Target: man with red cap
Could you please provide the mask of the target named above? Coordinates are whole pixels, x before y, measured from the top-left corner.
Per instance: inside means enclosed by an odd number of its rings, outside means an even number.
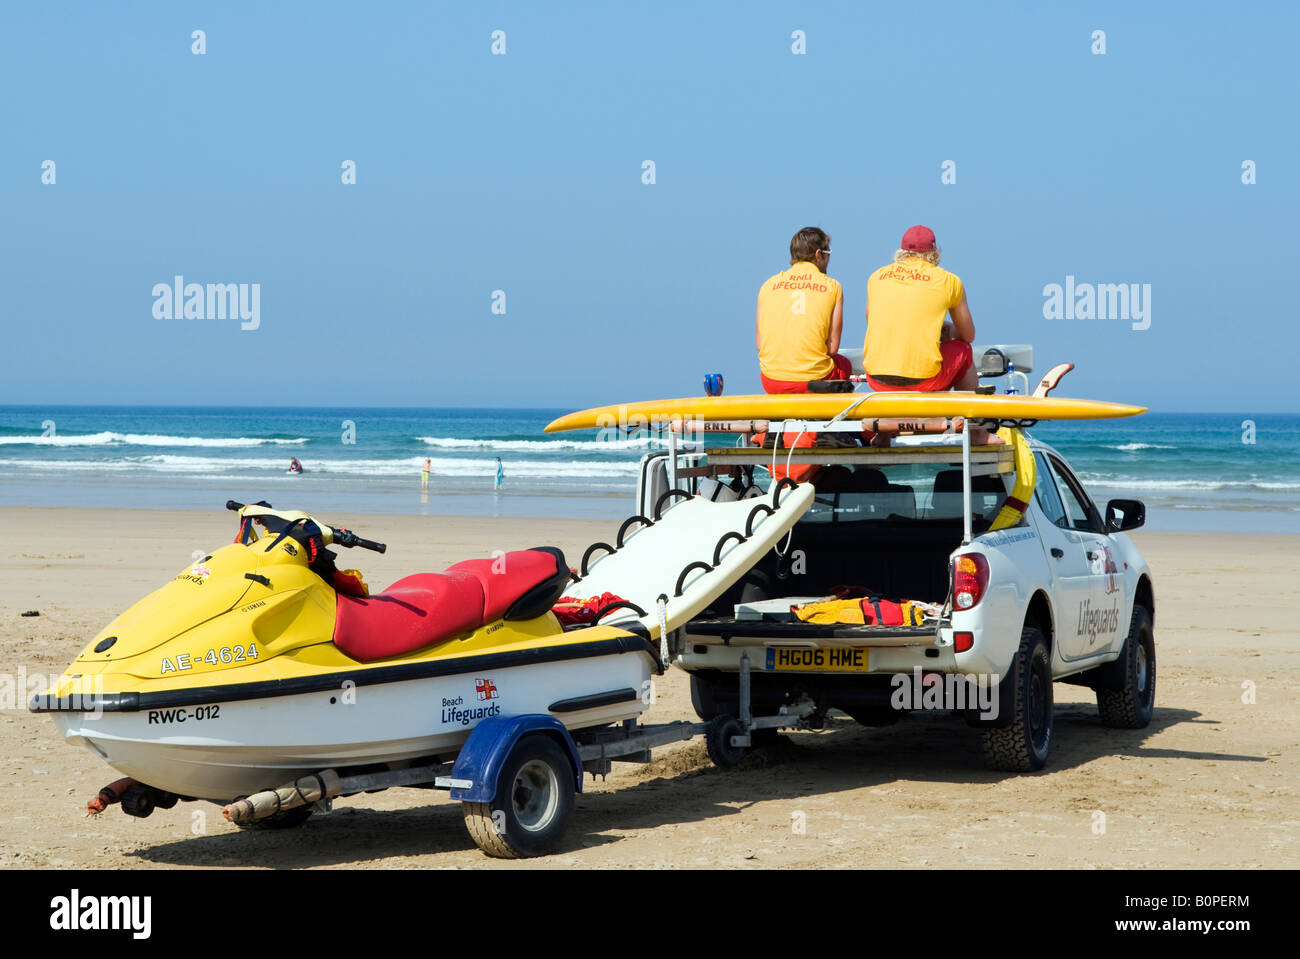
[[[974,325],[961,279],[939,266],[941,253],[932,230],[918,224],[906,230],[892,263],[873,272],[867,284],[867,325],[863,362],[868,384],[876,391],[973,391],[979,385],[971,347],[975,337]],[[987,430],[972,432],[972,442],[989,443]]]

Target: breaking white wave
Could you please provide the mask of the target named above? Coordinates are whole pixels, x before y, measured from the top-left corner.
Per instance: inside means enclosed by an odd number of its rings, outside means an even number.
[[[659,449],[667,449],[668,440],[651,437],[640,437],[624,440],[566,440],[538,441],[507,439],[466,439],[420,436],[418,440],[430,447],[452,451],[503,451],[544,453],[565,451],[584,452],[614,452]]]
[[[1146,449],[1157,449],[1168,450],[1179,449],[1180,447],[1172,445],[1156,444],[1137,442],[1132,442],[1119,445],[1104,445],[1103,448],[1116,450],[1123,452],[1134,452]]]
[[[188,456],[180,454],[153,454],[140,456],[127,456],[111,460],[51,461],[19,459],[4,461],[5,466],[61,474],[127,472],[228,476],[244,473],[270,475],[287,473],[288,462],[279,459]],[[590,462],[531,460],[507,460],[504,466],[505,478],[616,477],[636,476],[639,466],[638,462],[594,461]],[[420,457],[381,460],[377,459],[315,459],[304,457],[302,463],[306,475],[327,475],[343,477],[419,477],[424,459]],[[432,458],[430,472],[433,477],[493,477],[496,471],[496,459]]]
[[[1183,490],[1206,491],[1241,490],[1276,491],[1300,491],[1300,483],[1253,479],[1243,480],[1170,480],[1142,479],[1130,477],[1117,477],[1101,474],[1085,473],[1078,474],[1085,484],[1114,488],[1148,490]]]
[[[303,437],[289,439],[252,437],[204,437],[122,433],[104,431],[99,433],[76,435],[44,435],[0,437],[0,445],[27,445],[56,447],[109,446],[202,447],[221,448],[249,448],[270,445],[294,446],[306,444],[309,438]]]

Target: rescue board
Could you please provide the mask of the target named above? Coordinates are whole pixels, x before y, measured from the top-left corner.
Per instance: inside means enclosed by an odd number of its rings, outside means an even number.
[[[565,594],[580,600],[611,593],[640,608],[613,609],[599,620],[600,625],[626,628],[630,622],[639,622],[656,639],[661,627],[660,596],[667,600],[663,614],[670,632],[696,616],[758,562],[813,504],[815,489],[810,483],[793,486],[786,483],[761,496],[727,502],[713,502],[701,497],[665,497],[660,518],[647,525],[654,517],[633,517],[624,523],[613,543],[592,544],[582,559],[584,572],[566,587]]]
[[[963,417],[976,420],[1078,420],[1129,417],[1147,412],[1145,407],[1085,399],[963,392],[900,392],[749,395],[652,400],[604,406],[568,414],[548,424],[545,432],[599,428],[629,428],[669,425],[675,421],[695,419],[706,421],[743,420],[792,420],[827,421],[832,419],[869,420],[878,418],[941,417]]]

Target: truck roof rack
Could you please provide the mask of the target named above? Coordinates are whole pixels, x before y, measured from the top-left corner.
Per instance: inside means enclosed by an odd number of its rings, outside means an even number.
[[[961,466],[963,452],[961,445],[928,445],[903,447],[803,447],[777,449],[757,447],[742,448],[738,447],[708,448],[704,451],[712,465],[761,466],[771,464],[774,454],[781,463],[822,465],[841,464],[869,464],[876,465],[932,463],[938,460]],[[985,475],[1011,473],[1015,471],[1013,450],[1007,445],[971,446],[970,457],[972,475]]]

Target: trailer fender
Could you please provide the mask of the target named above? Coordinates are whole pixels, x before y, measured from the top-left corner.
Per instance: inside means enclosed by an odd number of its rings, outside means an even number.
[[[521,714],[523,715],[487,717],[475,727],[454,761],[452,779],[471,781],[471,786],[451,788],[450,798],[458,801],[487,803],[493,801],[497,788],[497,779],[504,763],[517,742],[526,735],[540,733],[562,742],[572,762],[576,791],[582,793],[583,765],[572,737],[560,721],[547,714]]]

